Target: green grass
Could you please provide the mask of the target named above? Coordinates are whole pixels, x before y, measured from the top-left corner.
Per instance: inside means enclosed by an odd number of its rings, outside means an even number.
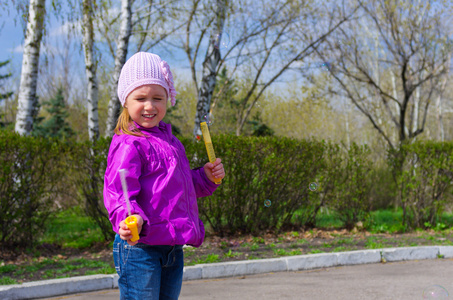
[[[378,241],[376,241],[376,238],[372,237],[368,237],[366,242],[365,244],[367,249],[373,249],[384,248],[384,244],[382,242]]]
[[[42,259],[40,252],[35,249],[28,249],[30,256],[34,257],[33,261],[25,265],[5,265],[0,267],[0,285],[13,284],[38,272],[42,274],[42,278],[56,278],[80,275],[101,274],[110,274],[115,273],[115,269],[111,264],[93,259],[73,259],[67,260],[56,257]],[[57,213],[50,221],[50,225],[40,242],[59,245],[64,248],[75,248],[81,250],[88,249],[99,241],[103,241],[103,236],[95,223],[90,220],[79,207]],[[276,256],[296,255],[301,254],[300,245],[308,245],[310,254],[317,253],[325,253],[323,250],[336,252],[354,250],[357,242],[351,237],[340,237],[317,246],[310,244],[309,240],[300,237],[299,232],[294,231],[289,233],[297,240],[286,249],[279,249],[280,243],[284,241],[285,237],[279,237],[277,242],[265,245],[266,239],[260,236],[252,237],[252,241],[241,244],[241,248],[249,248],[255,255],[249,255],[248,259],[258,259],[260,248],[271,249]],[[420,241],[409,240],[399,241],[381,237],[368,237],[366,241],[366,248],[375,249],[398,245],[399,246],[413,246],[426,244],[427,242],[448,245],[453,244],[449,237],[453,231],[450,227],[453,222],[453,214],[444,214],[437,223],[428,227],[436,232],[420,230]],[[365,229],[373,233],[401,233],[407,231],[402,225],[402,210],[388,210],[372,211],[369,219],[364,223]],[[220,262],[225,257],[230,258],[237,257],[243,253],[230,250],[228,242],[222,241],[219,247],[229,251],[221,255],[213,254],[204,255],[186,265]],[[342,228],[343,224],[332,210],[323,209],[317,216],[317,228],[334,229]],[[196,248],[184,248],[184,256],[194,258]]]
[[[371,212],[369,220],[366,221],[365,224],[366,229],[373,233],[398,233],[407,232],[406,228],[402,224],[402,219],[403,213],[401,209],[397,210],[398,211],[388,209],[384,210],[375,211]]]
[[[242,252],[233,252],[230,248],[228,252],[223,255],[226,257],[232,258],[238,256],[239,256],[243,254]]]
[[[194,255],[195,253],[195,248],[185,248],[183,249],[184,253],[184,257],[189,257]]]
[[[78,207],[73,207],[73,208],[60,212],[53,217],[49,219],[50,224],[40,241],[42,243],[55,244],[60,245],[64,248],[86,249],[92,246],[95,242],[102,241],[104,238],[98,226],[86,216],[84,212]]]
[[[408,231],[406,227],[402,225],[403,213],[402,209],[400,208],[397,210],[392,209],[380,210],[371,212],[370,217],[365,223],[366,223],[365,227],[372,233],[403,233]],[[425,223],[425,226],[436,231],[442,231],[449,228],[453,226],[453,214],[449,213],[443,213],[441,217],[433,224]]]
[[[318,214],[316,218],[316,226],[320,228],[339,228],[343,227],[343,223],[338,217],[336,214],[328,210],[318,213]]]
[[[253,251],[255,251],[259,249],[259,245],[254,244],[250,246],[250,249]]]
[[[0,279],[0,285],[5,285],[18,284],[17,280],[14,279],[8,276],[1,276]]]
[[[115,268],[106,262],[82,258],[74,259],[66,259],[55,257],[51,258],[46,258],[39,260],[35,258],[29,265],[7,265],[0,267],[0,285],[13,284],[18,282],[14,279],[13,279],[8,275],[13,275],[16,277],[20,277],[24,278],[25,275],[39,272],[42,279],[61,278],[81,275],[102,274],[110,274],[115,273]],[[86,271],[82,273],[81,268]]]
[[[284,249],[273,249],[274,254],[277,256],[286,256],[301,255],[302,253],[302,251],[300,250],[295,250],[287,251]]]
[[[384,209],[371,212],[369,219],[363,222],[366,229],[372,233],[403,233],[409,231],[406,227],[402,225],[402,221],[403,213],[401,207],[397,210],[391,209]],[[317,214],[316,221],[316,227],[323,229],[337,229],[345,227],[343,223],[333,210],[324,208]],[[441,217],[433,224],[425,224],[426,227],[439,231],[449,228],[453,226],[453,214],[449,213],[443,213]],[[295,212],[293,222],[301,215],[302,211],[299,210]]]
[[[268,249],[272,249],[276,247],[275,243],[271,243],[271,244],[266,245],[267,250]]]
[[[8,273],[16,271],[18,268],[18,266],[14,265],[3,265],[5,266],[0,266],[0,274],[4,273]]]
[[[331,251],[334,252],[341,252],[348,251],[348,250],[347,248],[343,246],[340,246],[335,248]]]
[[[209,254],[195,260],[188,264],[186,265],[189,266],[199,264],[212,263],[219,262],[220,260],[219,255],[215,254]]]

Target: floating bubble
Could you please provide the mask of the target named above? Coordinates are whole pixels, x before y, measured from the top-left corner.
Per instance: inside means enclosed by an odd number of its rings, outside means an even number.
[[[270,207],[271,205],[271,200],[267,199],[264,201],[264,206],[266,207]]]
[[[312,192],[313,191],[317,190],[318,186],[318,184],[314,182],[313,182],[309,184],[309,188]]]
[[[216,32],[218,33],[214,33],[212,38],[212,42],[215,48],[218,49],[228,48],[230,42],[230,38],[228,33],[224,32]]]
[[[324,70],[330,71],[331,67],[331,64],[328,62],[324,62],[320,64],[320,66],[322,69],[326,69]]]
[[[214,120],[214,118],[212,114],[211,113],[207,113],[202,116],[202,122],[207,122],[205,123],[209,126],[213,124]]]
[[[443,287],[439,285],[434,285],[427,287],[423,292],[423,299],[447,299],[449,296],[448,291]]]

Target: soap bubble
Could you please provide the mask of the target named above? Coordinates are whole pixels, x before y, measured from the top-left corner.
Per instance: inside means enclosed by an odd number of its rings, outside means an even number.
[[[267,199],[264,201],[265,208],[266,207],[270,207],[271,205],[271,200]]]
[[[212,42],[215,48],[218,49],[228,48],[230,42],[230,38],[228,33],[226,32],[217,32],[215,33],[214,33],[212,38]]]
[[[439,285],[434,285],[427,287],[423,292],[423,299],[445,299],[449,298],[449,295],[447,290],[441,286]]]
[[[207,122],[205,123],[209,126],[213,124],[214,120],[214,118],[212,114],[211,113],[207,113],[202,116],[202,122]]]
[[[309,188],[312,192],[313,191],[317,190],[318,186],[318,184],[314,182],[313,182],[309,184]]]
[[[320,64],[320,67],[325,70],[330,71],[331,67],[331,64],[328,62],[324,62]]]

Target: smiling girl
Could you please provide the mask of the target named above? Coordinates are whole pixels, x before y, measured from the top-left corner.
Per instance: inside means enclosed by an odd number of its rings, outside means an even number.
[[[123,108],[118,120],[109,150],[104,186],[104,203],[116,235],[113,248],[114,263],[119,277],[120,299],[178,299],[181,290],[184,264],[182,247],[186,244],[198,247],[203,243],[205,233],[203,224],[198,215],[197,198],[211,195],[217,187],[214,180],[224,178],[225,174],[223,166],[219,158],[213,163],[207,163],[202,167],[191,170],[182,144],[172,133],[171,126],[162,121],[166,113],[168,98],[174,106],[176,93],[171,72],[168,64],[155,54],[140,52],[132,56],[123,66],[118,83],[118,95]],[[137,219],[140,240],[131,242],[132,235],[124,221],[127,216],[127,208],[119,174],[119,169],[126,169],[128,174],[126,178],[132,213]]]

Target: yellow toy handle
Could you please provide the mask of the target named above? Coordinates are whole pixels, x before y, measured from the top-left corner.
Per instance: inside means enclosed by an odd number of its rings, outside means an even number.
[[[125,222],[131,232],[133,236],[131,239],[132,242],[138,241],[140,237],[139,237],[137,225],[137,218],[134,216],[130,216],[126,218]]]
[[[207,151],[209,162],[214,163],[216,159],[216,158],[215,154],[210,135],[208,127],[206,122],[202,122],[201,121],[200,126],[203,136],[204,140]],[[215,179],[215,184],[221,184],[222,180],[220,179]]]

